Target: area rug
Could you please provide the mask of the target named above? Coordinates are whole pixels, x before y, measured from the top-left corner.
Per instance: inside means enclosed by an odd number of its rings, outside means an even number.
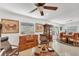
[[[34,53],[34,56],[57,56],[59,55],[55,52],[43,52],[39,53]]]
[[[44,52],[40,53],[40,56],[53,56],[54,54],[54,52]]]

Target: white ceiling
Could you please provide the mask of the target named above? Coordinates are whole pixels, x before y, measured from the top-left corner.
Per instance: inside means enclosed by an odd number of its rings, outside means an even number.
[[[54,6],[58,7],[58,10],[54,11],[48,10],[44,10],[45,15],[44,16],[40,16],[40,14],[38,10],[32,13],[28,13],[35,8],[37,7],[32,3],[2,3],[1,2],[0,7],[11,12],[23,15],[34,18],[38,19],[42,19],[45,20],[45,19],[51,22],[55,22],[60,24],[64,24],[70,22],[74,21],[78,21],[79,15],[79,4],[77,3],[48,3],[44,5],[50,6]],[[71,21],[71,20],[72,20],[73,21]]]

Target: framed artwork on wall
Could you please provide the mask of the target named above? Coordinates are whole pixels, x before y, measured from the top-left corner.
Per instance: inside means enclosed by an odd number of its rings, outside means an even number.
[[[36,23],[35,26],[35,32],[43,32],[43,25],[42,24]]]
[[[2,33],[18,33],[19,31],[19,21],[8,19],[1,19],[2,25],[3,25],[2,29]]]

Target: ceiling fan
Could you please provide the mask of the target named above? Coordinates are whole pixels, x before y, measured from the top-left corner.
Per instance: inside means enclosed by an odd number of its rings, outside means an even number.
[[[39,10],[39,11],[41,15],[41,16],[45,16],[44,15],[43,9],[52,10],[57,10],[58,7],[50,6],[45,6],[46,3],[35,3],[35,7],[36,6],[38,7],[29,12],[31,13],[37,10]]]

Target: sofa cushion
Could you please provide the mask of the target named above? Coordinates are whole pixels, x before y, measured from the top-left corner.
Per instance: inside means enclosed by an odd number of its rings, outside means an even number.
[[[22,36],[18,37],[20,38],[19,42],[21,43],[18,44],[25,44],[26,42],[26,36]]]
[[[28,39],[30,40],[26,40],[26,42],[34,42],[34,40],[32,39]]]

